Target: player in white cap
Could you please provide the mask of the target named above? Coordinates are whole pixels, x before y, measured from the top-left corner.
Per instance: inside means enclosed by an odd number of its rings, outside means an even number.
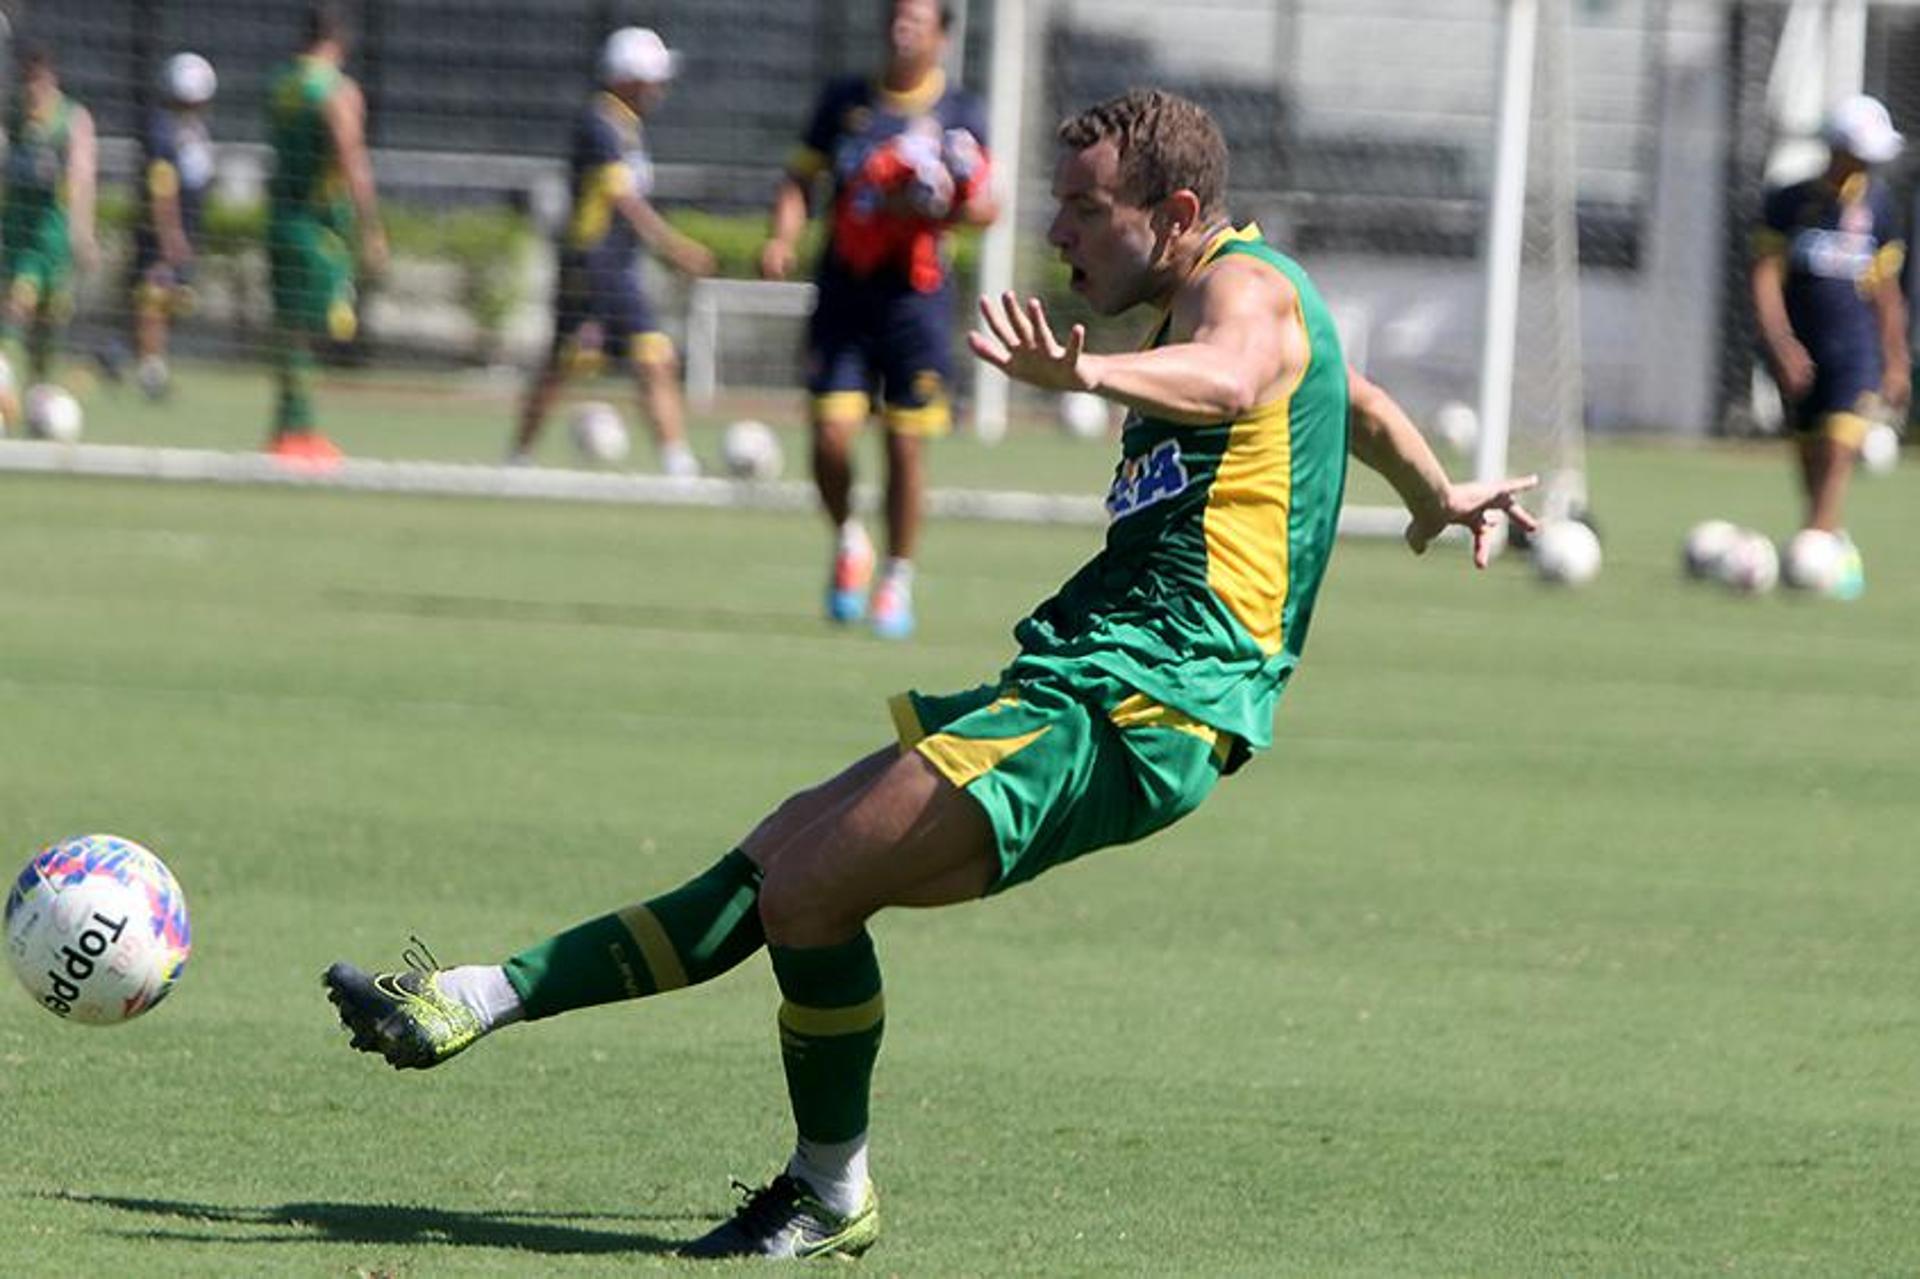
[[[206,117],[218,85],[212,63],[195,52],[179,52],[165,61],[160,82],[162,101],[148,113],[143,132],[134,256],[130,282],[138,383],[149,398],[159,399],[169,389],[168,343],[171,320],[191,309],[191,267],[205,198],[214,178],[214,153]]]
[[[1872,169],[1899,156],[1905,143],[1881,101],[1859,94],[1836,104],[1824,129],[1831,157],[1823,175],[1771,193],[1754,236],[1752,294],[1762,348],[1788,408],[1805,500],[1804,527],[1836,535],[1843,541],[1843,561],[1831,593],[1844,599],[1864,591],[1863,561],[1844,529],[1844,500],[1857,453],[1875,420],[1906,415],[1911,381],[1907,309],[1899,281],[1906,252],[1889,190]]]
[[[509,463],[530,462],[534,443],[567,375],[596,370],[607,355],[625,363],[635,379],[643,412],[651,426],[661,469],[672,477],[696,476],[699,467],[686,441],[678,356],[645,294],[637,253],[644,247],[690,277],[710,274],[716,265],[711,251],[672,228],[650,203],[653,173],[643,121],[661,103],[677,70],[678,57],[651,28],[629,27],[615,31],[604,44],[600,62],[601,87],[575,122],[569,157],[571,210],[560,237],[553,340],[546,360],[527,391],[509,453]]]

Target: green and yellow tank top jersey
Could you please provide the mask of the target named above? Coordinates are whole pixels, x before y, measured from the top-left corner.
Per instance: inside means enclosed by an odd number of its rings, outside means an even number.
[[[1250,256],[1286,277],[1292,286],[1295,314],[1309,344],[1309,357],[1295,384],[1238,420],[1193,426],[1131,412],[1122,435],[1122,453],[1105,502],[1111,521],[1102,551],[1015,629],[1023,651],[1014,666],[1090,663],[1164,704],[1240,739],[1252,751],[1270,746],[1275,705],[1303,651],[1316,596],[1332,551],[1344,486],[1348,441],[1347,371],[1336,328],[1322,298],[1300,265],[1265,243],[1252,225],[1216,235],[1196,269],[1202,270],[1229,255]],[[1163,345],[1169,337],[1170,317],[1162,321],[1147,346]]]
[[[325,104],[344,78],[340,69],[325,60],[302,55],[277,69],[270,79],[267,96],[269,140],[276,160],[269,190],[272,215],[316,217],[337,230],[345,230],[351,221],[351,208],[325,115]]]
[[[59,94],[44,111],[30,113],[23,102],[17,103],[8,121],[5,173],[5,223],[9,244],[17,242],[20,232],[43,225],[47,218],[64,218],[67,206],[73,102]]]

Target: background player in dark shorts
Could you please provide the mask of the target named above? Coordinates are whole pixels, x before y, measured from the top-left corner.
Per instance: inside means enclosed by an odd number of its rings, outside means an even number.
[[[1753,300],[1765,356],[1782,393],[1795,437],[1805,508],[1804,528],[1835,534],[1842,539],[1842,562],[1832,593],[1850,599],[1865,589],[1861,559],[1844,530],[1844,501],[1857,453],[1873,419],[1906,414],[1911,376],[1906,307],[1900,279],[1906,249],[1894,217],[1890,191],[1871,169],[1898,157],[1904,145],[1884,106],[1873,98],[1858,95],[1837,105],[1825,128],[1832,155],[1824,175],[1771,193],[1754,236]]]
[[[662,471],[671,476],[696,476],[700,468],[686,442],[678,360],[671,341],[658,325],[642,284],[638,252],[649,247],[687,275],[710,275],[715,264],[712,252],[670,227],[649,202],[653,169],[645,141],[644,118],[662,102],[678,59],[650,28],[625,28],[612,33],[604,46],[600,68],[603,87],[581,112],[574,129],[569,162],[572,208],[559,248],[553,341],[546,359],[527,392],[509,454],[509,463],[525,463],[564,381],[571,372],[594,370],[605,357],[627,364],[635,378],[644,414],[652,428]]]
[[[205,117],[218,85],[212,64],[196,53],[182,52],[167,60],[162,77],[163,104],[151,112],[142,136],[143,161],[138,178],[138,207],[130,285],[138,383],[149,399],[163,396],[171,383],[167,357],[170,321],[192,308],[191,273],[203,206],[214,175],[213,150]]]
[[[954,225],[986,225],[996,216],[987,169],[984,109],[971,94],[948,84],[941,69],[952,14],[935,0],[897,0],[889,6],[888,57],[880,79],[841,78],[827,84],[773,201],[770,239],[761,252],[761,274],[772,280],[789,276],[816,179],[830,173],[833,189],[827,247],[817,270],[818,303],[808,329],[807,354],[815,486],[836,537],[826,608],[833,621],[850,622],[870,614],[877,633],[899,639],[913,630],[912,567],[921,518],[924,439],[949,429],[953,301],[944,256],[945,229]],[[873,407],[876,391],[887,432],[887,519],[889,561],[869,599],[874,556],[868,537],[851,510],[852,442]]]

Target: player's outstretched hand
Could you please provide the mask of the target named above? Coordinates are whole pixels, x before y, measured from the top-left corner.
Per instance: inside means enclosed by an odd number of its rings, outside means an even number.
[[[1415,554],[1422,554],[1434,538],[1450,525],[1458,524],[1466,528],[1471,536],[1473,560],[1477,568],[1486,568],[1491,557],[1494,533],[1504,518],[1530,532],[1538,528],[1538,519],[1518,502],[1519,495],[1537,486],[1537,475],[1449,485],[1441,503],[1433,512],[1417,515],[1406,528],[1405,539]]]
[[[1054,336],[1040,298],[1032,297],[1023,304],[1011,290],[996,301],[982,294],[978,304],[987,331],[973,330],[968,333],[969,344],[976,357],[1014,379],[1043,389],[1065,392],[1093,389],[1081,366],[1085,343],[1085,326],[1075,324],[1063,344]]]

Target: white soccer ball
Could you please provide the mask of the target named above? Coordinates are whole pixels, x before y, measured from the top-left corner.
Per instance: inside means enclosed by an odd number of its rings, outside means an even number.
[[[60,443],[73,443],[81,437],[84,415],[78,402],[65,388],[42,382],[29,388],[24,399],[24,417],[28,432],[39,438]]]
[[[1734,543],[1720,561],[1717,576],[1725,585],[1741,594],[1763,594],[1772,590],[1779,580],[1780,568],[1779,556],[1771,540],[1759,532],[1741,529]]]
[[[1697,524],[1689,531],[1683,549],[1683,567],[1688,576],[1697,579],[1712,579],[1717,577],[1720,564],[1739,538],[1742,530],[1727,520],[1711,519]]]
[[[782,449],[774,430],[764,423],[754,420],[740,420],[725,427],[721,443],[722,460],[728,474],[743,480],[765,481],[777,478],[783,469]]]
[[[1781,577],[1789,587],[1823,594],[1831,591],[1840,574],[1845,550],[1839,538],[1830,532],[1809,528],[1800,530],[1786,543],[1781,560]]]
[[[1478,411],[1460,400],[1445,402],[1436,410],[1432,420],[1433,431],[1456,453],[1465,453],[1473,449],[1477,443],[1479,432]]]
[[[185,897],[170,871],[155,854],[135,842],[97,833],[64,840],[33,855],[15,881],[5,904],[5,949],[14,972],[35,1002],[63,1019],[89,1025],[112,1025],[137,1017],[167,995],[180,976],[191,950],[191,932]]]
[[[1898,431],[1890,424],[1879,422],[1869,428],[1861,444],[1860,458],[1863,469],[1872,475],[1886,475],[1897,467],[1900,457],[1901,441]]]
[[[1108,402],[1100,396],[1089,392],[1069,392],[1061,395],[1058,408],[1060,425],[1064,432],[1073,438],[1091,440],[1103,438],[1109,433],[1111,418]]]
[[[627,428],[618,410],[610,404],[596,400],[576,404],[569,414],[569,431],[576,449],[586,461],[597,464],[613,464],[625,460],[630,453],[631,443]]]
[[[1576,520],[1557,520],[1546,523],[1534,536],[1532,542],[1533,562],[1537,573],[1544,581],[1561,585],[1580,585],[1592,580],[1601,569],[1602,551],[1598,538],[1590,527]]]

